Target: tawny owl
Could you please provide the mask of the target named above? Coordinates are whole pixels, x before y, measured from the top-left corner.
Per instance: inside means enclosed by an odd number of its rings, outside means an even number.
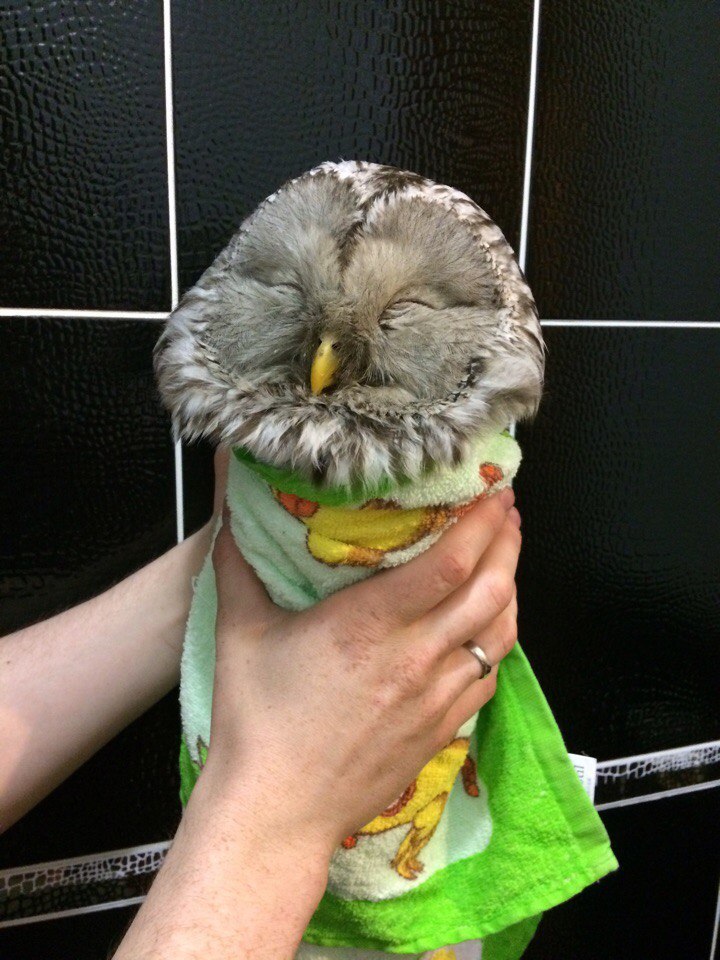
[[[459,191],[396,168],[358,161],[326,162],[283,185],[251,214],[174,312],[155,350],[160,390],[181,433],[188,439],[204,436],[222,444],[241,445],[259,459],[330,484],[416,476],[430,465],[457,462],[469,438],[534,414],[540,398],[544,363],[543,342],[535,302],[502,231],[476,203]]]

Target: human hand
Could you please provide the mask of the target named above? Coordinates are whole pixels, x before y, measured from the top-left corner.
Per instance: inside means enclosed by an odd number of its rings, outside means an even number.
[[[516,606],[514,579],[520,544],[519,519],[510,490],[477,504],[430,549],[402,567],[387,570],[331,596],[302,613],[290,613],[272,605],[262,585],[236,547],[226,519],[216,539],[213,555],[218,588],[217,653],[210,749],[204,775],[225,797],[265,797],[254,808],[268,810],[274,831],[315,838],[329,855],[339,842],[393,802],[422,767],[495,692],[496,670],[480,682],[478,661],[461,645],[472,639],[496,665],[516,642]]]

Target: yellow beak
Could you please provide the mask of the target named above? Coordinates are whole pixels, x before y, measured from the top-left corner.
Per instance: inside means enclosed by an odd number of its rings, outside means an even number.
[[[327,336],[322,339],[313,359],[310,375],[310,382],[312,393],[317,395],[333,384],[339,365],[339,359],[334,346],[334,337]]]

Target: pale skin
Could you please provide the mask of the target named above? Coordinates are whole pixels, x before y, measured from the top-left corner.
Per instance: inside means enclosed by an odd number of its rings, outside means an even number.
[[[275,608],[223,525],[212,552],[218,583],[217,656],[210,752],[163,867],[116,954],[114,960],[225,960],[262,955],[267,960],[290,960],[325,889],[330,856],[339,843],[392,802],[419,770],[494,693],[497,667],[481,682],[477,661],[461,645],[473,639],[497,665],[515,643],[517,610],[514,579],[520,544],[520,520],[510,491],[477,504],[428,551],[407,564],[345,589],[300,614]],[[7,827],[130,721],[176,684],[184,623],[190,599],[189,579],[197,570],[210,542],[210,526],[96,599],[0,641],[0,744],[11,760],[0,768],[0,823]],[[52,744],[43,736],[52,722]]]

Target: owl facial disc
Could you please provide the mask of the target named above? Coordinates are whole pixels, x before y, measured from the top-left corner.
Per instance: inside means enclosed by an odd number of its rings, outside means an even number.
[[[170,316],[154,351],[159,389],[180,436],[188,440],[205,437],[218,444],[243,446],[259,460],[334,485],[420,475],[432,463],[456,463],[470,439],[534,415],[542,392],[544,349],[537,309],[530,290],[501,229],[465,194],[407,171],[362,161],[326,162],[288,182],[258,206]]]

